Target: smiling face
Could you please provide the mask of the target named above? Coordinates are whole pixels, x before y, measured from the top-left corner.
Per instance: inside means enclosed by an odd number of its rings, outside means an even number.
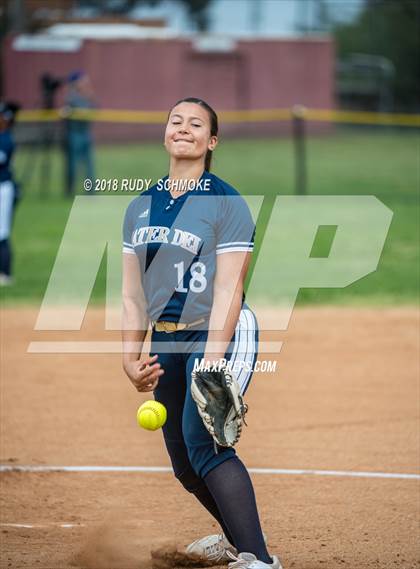
[[[198,104],[187,102],[182,102],[173,108],[170,113],[165,133],[165,146],[171,158],[180,159],[200,160],[204,161],[207,150],[214,150],[217,143],[217,136],[212,136],[210,130],[210,118],[207,110]]]

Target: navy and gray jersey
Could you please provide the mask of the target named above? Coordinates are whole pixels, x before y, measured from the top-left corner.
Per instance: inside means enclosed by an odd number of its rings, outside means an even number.
[[[193,191],[183,191],[175,200],[164,186],[165,178],[137,197],[130,203],[126,211],[123,230],[123,252],[136,255],[138,259],[149,318],[153,321],[162,320],[177,322],[192,322],[210,315],[213,299],[213,288],[216,269],[216,255],[234,252],[252,252],[254,243],[255,225],[246,202],[234,188],[213,174],[205,172]]]

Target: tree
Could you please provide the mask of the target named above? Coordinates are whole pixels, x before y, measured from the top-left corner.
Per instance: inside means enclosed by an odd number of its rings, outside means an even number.
[[[189,12],[191,18],[200,31],[205,31],[208,27],[207,8],[211,1],[212,0],[181,0],[186,6]],[[124,13],[132,9],[136,5],[140,3],[147,4],[153,7],[159,4],[160,0],[121,0],[116,4],[110,3],[111,8],[107,7],[107,3],[97,0],[98,7],[120,13]]]
[[[395,67],[395,74],[392,85],[396,110],[418,111],[420,107],[420,3],[416,0],[366,0],[366,4],[356,21],[350,24],[340,24],[336,26],[334,31],[339,59],[344,59],[354,53],[360,53],[383,56],[389,59]]]
[[[199,31],[206,31],[208,28],[208,21],[207,8],[211,1],[212,0],[182,0],[184,4],[186,4],[192,19],[195,23]]]

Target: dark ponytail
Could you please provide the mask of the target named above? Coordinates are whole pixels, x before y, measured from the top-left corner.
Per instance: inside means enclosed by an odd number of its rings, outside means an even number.
[[[218,118],[216,113],[212,107],[202,99],[194,97],[186,97],[176,102],[173,108],[179,104],[184,102],[193,103],[197,104],[205,108],[209,115],[210,121],[210,132],[211,136],[218,136]],[[211,164],[212,158],[212,151],[208,149],[205,158],[205,170],[210,171]]]

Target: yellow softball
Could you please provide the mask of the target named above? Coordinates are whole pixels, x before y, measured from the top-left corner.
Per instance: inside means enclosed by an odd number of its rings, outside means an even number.
[[[157,401],[153,400],[148,400],[142,404],[139,408],[137,412],[137,422],[139,426],[147,430],[155,431],[160,428],[165,424],[167,417],[167,411],[164,405]]]

